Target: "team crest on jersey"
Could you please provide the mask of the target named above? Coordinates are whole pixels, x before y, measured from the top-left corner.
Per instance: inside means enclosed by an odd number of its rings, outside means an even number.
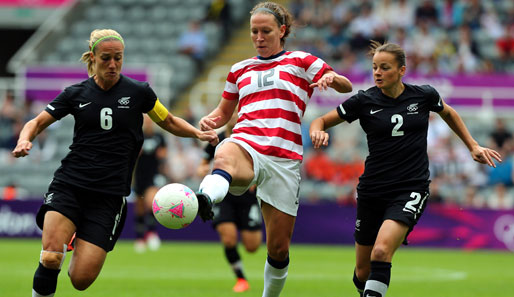
[[[417,114],[418,106],[419,103],[414,103],[407,106],[408,113],[406,114]]]
[[[130,98],[132,97],[121,97],[118,101],[118,103],[121,104],[117,107],[119,108],[129,108],[131,107],[127,106],[130,102]]]
[[[48,194],[44,196],[44,204],[50,204],[52,202],[54,193],[48,193]]]

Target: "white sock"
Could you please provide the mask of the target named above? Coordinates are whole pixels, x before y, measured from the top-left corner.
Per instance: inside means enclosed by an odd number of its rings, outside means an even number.
[[[277,269],[272,266],[266,260],[265,264],[264,275],[264,288],[262,297],[278,297],[283,289],[288,273],[288,266],[281,269]]]
[[[386,294],[388,287],[386,284],[376,280],[367,280],[364,291],[364,293],[367,297],[367,292],[379,293],[380,295],[378,296],[383,297],[387,295]],[[377,296],[376,294],[373,294],[373,296]]]
[[[209,175],[205,176],[199,187],[199,191],[208,195],[214,203],[218,203],[222,201],[227,194],[229,189],[229,183],[223,176],[216,174],[212,174],[214,175]]]

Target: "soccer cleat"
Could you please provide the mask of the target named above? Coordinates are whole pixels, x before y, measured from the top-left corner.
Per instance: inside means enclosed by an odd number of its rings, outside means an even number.
[[[210,198],[207,194],[199,192],[196,194],[198,201],[198,213],[203,221],[205,222],[214,218],[214,214],[212,210],[212,202]]]
[[[134,249],[136,253],[144,253],[146,250],[146,241],[145,243],[144,239],[137,239],[134,244]]]
[[[248,291],[250,288],[250,286],[247,280],[243,278],[238,278],[236,283],[233,288],[233,291],[238,293]]]
[[[146,243],[148,247],[151,251],[155,251],[159,249],[161,245],[161,241],[157,233],[155,232],[148,232],[145,237],[146,239]]]
[[[71,238],[70,241],[67,246],[67,250],[65,251],[73,251],[74,249],[76,234],[77,233],[74,233]]]

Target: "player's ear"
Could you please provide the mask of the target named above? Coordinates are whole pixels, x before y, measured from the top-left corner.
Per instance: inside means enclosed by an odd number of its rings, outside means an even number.
[[[404,76],[406,72],[406,66],[404,65],[399,68],[399,72],[401,76]]]

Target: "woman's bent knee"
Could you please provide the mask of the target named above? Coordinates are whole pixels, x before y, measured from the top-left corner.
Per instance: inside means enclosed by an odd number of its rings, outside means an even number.
[[[70,275],[70,277],[72,284],[74,288],[81,291],[85,290],[95,281],[96,277],[90,276],[85,276],[75,277],[72,275]]]

